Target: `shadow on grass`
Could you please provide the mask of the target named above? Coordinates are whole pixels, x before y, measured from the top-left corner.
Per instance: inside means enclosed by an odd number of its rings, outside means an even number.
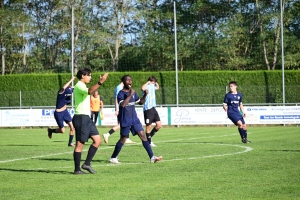
[[[271,151],[275,151],[288,152],[300,152],[300,150],[268,150]]]
[[[219,142],[194,142],[190,141],[186,142],[182,141],[175,141],[177,142],[173,141],[175,142],[170,141],[172,142],[164,142],[166,143],[181,144],[227,144],[229,143]]]
[[[73,172],[62,171],[56,170],[40,169],[30,170],[22,169],[18,169],[4,168],[0,168],[0,171],[4,171],[19,172],[23,172],[27,173],[31,172],[38,173],[36,172],[41,173],[59,174],[73,174]]]
[[[64,158],[35,158],[35,159],[47,161],[62,161],[73,162],[73,158],[68,159]],[[94,159],[91,161],[103,164],[105,164],[109,163],[108,160],[98,160],[100,159],[96,160]],[[81,163],[83,163],[85,160],[86,159],[81,159]]]
[[[40,145],[26,144],[6,144],[4,145],[0,145],[1,146],[46,146],[44,145]]]

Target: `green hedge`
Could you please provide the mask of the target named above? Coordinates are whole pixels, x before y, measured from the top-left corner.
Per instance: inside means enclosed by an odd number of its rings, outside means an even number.
[[[238,90],[244,94],[243,103],[282,103],[282,71],[187,71],[178,73],[178,94],[179,104],[222,104],[226,91],[226,87],[231,80],[237,81],[239,85]],[[71,78],[70,74],[26,74],[22,75],[8,75],[0,77],[0,94],[3,100],[0,101],[0,107],[15,106],[20,106],[20,90],[21,96],[22,106],[54,106],[58,89]],[[128,74],[132,76],[133,80],[133,88],[141,95],[140,87],[147,81],[148,77],[152,75],[156,76],[161,88],[157,92],[157,104],[176,104],[176,76],[175,72],[130,72],[128,73],[112,72],[105,83],[99,89],[106,105],[113,105],[113,95],[114,89],[119,82],[122,76]],[[300,78],[300,71],[285,71],[285,103],[292,103],[300,102],[299,92]],[[103,73],[92,73],[92,85],[99,80],[99,76],[104,74]]]

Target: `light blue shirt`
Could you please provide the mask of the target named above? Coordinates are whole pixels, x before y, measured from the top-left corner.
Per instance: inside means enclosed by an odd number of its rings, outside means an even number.
[[[121,83],[115,88],[114,93],[114,101],[115,101],[117,97],[119,92],[123,89],[123,84]],[[115,106],[115,110],[117,110],[116,105]]]
[[[147,94],[146,98],[143,108],[144,112],[146,110],[152,109],[150,108],[156,107],[156,96],[155,91],[156,93],[156,88],[155,84],[151,83],[149,84],[148,84],[146,88],[148,91],[148,96]]]

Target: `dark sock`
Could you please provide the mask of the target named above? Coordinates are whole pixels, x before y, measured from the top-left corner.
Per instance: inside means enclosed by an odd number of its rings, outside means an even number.
[[[75,150],[73,154],[74,162],[75,170],[73,171],[80,171],[80,166],[81,156],[81,152],[75,152]]]
[[[112,134],[115,132],[112,128],[108,133],[111,135]]]
[[[154,127],[151,131],[150,135],[151,135],[152,138],[158,130]]]
[[[74,135],[69,135],[69,143],[67,144],[71,144],[74,137]]]
[[[244,138],[248,139],[247,138],[247,130],[243,130],[244,132]]]
[[[56,133],[56,129],[50,129],[51,131],[51,133]]]
[[[150,159],[151,159],[153,155],[154,155],[151,147],[149,142],[147,141],[142,141],[142,143],[144,147],[147,152]]]
[[[97,148],[92,145],[91,145],[88,152],[85,162],[86,165],[90,165],[91,162],[98,149],[99,148]]]
[[[111,157],[112,158],[116,158],[121,150],[123,145],[120,141],[118,141],[115,146],[114,152],[113,153]]]
[[[150,133],[146,133],[146,136],[149,143],[153,142],[152,141],[152,138]]]
[[[243,131],[244,132],[243,128],[238,128],[239,133],[241,137],[241,139],[245,138],[243,137],[244,135]]]

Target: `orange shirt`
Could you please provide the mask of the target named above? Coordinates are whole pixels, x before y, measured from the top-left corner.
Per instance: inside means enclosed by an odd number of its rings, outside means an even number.
[[[100,109],[100,100],[101,102],[100,98],[101,98],[99,94],[97,97],[95,97],[92,95],[91,94],[90,107],[91,111],[98,112]]]

